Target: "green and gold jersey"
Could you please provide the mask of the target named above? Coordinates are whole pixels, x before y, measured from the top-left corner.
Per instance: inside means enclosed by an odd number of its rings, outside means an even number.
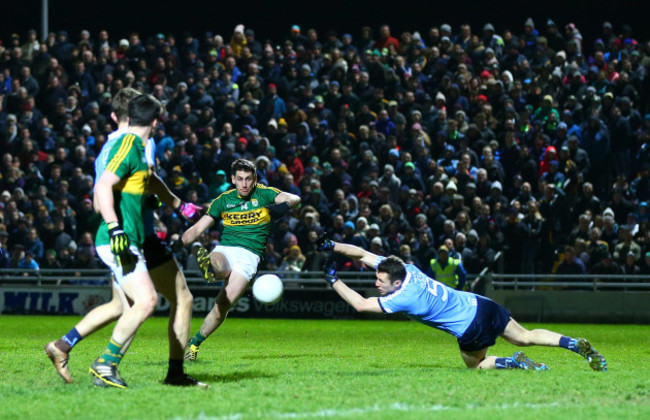
[[[144,200],[148,189],[148,179],[149,175],[148,166],[144,153],[145,143],[141,138],[131,133],[127,133],[117,140],[110,150],[105,170],[113,173],[118,176],[121,180],[113,186],[114,206],[120,223],[131,243],[139,248],[143,246],[145,234],[144,230],[143,213]],[[96,245],[109,245],[109,237],[106,223],[103,219],[96,236]]]
[[[276,197],[281,191],[277,189],[258,184],[249,197],[241,198],[235,189],[224,192],[211,202],[207,213],[215,219],[222,219],[224,228],[220,244],[227,246],[237,246],[247,249],[261,257],[265,253],[266,243],[270,232],[271,218],[268,210],[264,207],[273,203]]]

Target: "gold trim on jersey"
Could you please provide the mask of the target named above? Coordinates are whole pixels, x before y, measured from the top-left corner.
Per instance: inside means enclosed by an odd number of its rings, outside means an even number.
[[[256,186],[256,188],[265,189],[271,190],[279,194],[283,192],[282,191],[276,188],[263,185],[258,183]]]
[[[262,208],[241,212],[222,212],[221,217],[225,226],[243,226],[258,225],[270,223],[271,219],[270,214],[267,208],[263,207]]]
[[[127,178],[120,180],[116,185],[115,183],[114,189],[123,193],[126,193],[134,195],[143,195],[147,192],[149,172],[148,170],[139,170]]]
[[[125,134],[121,142],[120,146],[117,152],[109,162],[107,165],[105,170],[115,173],[126,156],[131,149],[135,136],[134,134]]]

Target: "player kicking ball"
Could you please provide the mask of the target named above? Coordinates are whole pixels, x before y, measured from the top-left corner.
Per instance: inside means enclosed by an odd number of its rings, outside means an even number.
[[[487,352],[499,336],[517,346],[530,346],[534,345],[565,348],[583,356],[594,371],[607,371],[607,361],[585,338],[572,338],[544,329],[527,330],[515,321],[507,310],[492,300],[469,292],[458,291],[428,277],[412,264],[406,264],[396,256],[381,257],[355,246],[332,241],[323,235],[317,242],[319,249],[336,252],[360,261],[376,270],[376,285],[381,297],[365,298],[345,285],[336,275],[336,261],[330,257],[325,266],[325,278],[339,295],[356,310],[360,312],[383,313],[403,312],[410,318],[453,335],[457,338],[462,358],[468,368],[495,369],[549,370],[545,363],[536,363],[519,350],[509,357],[487,356]]]
[[[186,245],[193,243],[200,235],[218,221],[223,221],[223,231],[220,243],[210,253],[204,248],[200,248],[196,258],[207,282],[212,273],[208,271],[211,266],[215,272],[214,277],[224,280],[225,285],[218,294],[214,306],[204,320],[198,332],[189,340],[185,360],[195,361],[201,344],[225,321],[228,311],[248,288],[266,248],[266,243],[270,233],[271,221],[286,214],[300,203],[300,197],[257,183],[256,168],[252,162],[244,159],[236,159],[231,166],[231,179],[235,188],[221,194],[211,202],[206,215],[183,234],[182,243]]]

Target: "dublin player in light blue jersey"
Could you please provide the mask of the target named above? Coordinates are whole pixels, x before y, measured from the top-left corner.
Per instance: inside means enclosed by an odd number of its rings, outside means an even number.
[[[164,295],[170,302],[170,325],[168,329],[170,355],[168,373],[163,383],[171,385],[208,387],[184,373],[183,364],[184,346],[188,339],[193,299],[183,274],[168,248],[155,234],[153,209],[146,209],[143,213],[143,219],[145,239],[143,248],[146,264],[157,291]],[[45,347],[45,352],[53,363],[57,372],[67,384],[73,381],[68,368],[69,353],[81,340],[119,317],[128,304],[123,291],[114,284],[112,300],[93,309],[71,330],[58,340],[48,343]],[[123,136],[129,132],[128,106],[130,101],[141,93],[131,88],[123,88],[113,98],[113,112],[111,116],[118,125],[118,129],[109,135],[95,162],[96,183],[106,168],[110,151],[122,141]],[[170,191],[164,183],[155,173],[155,142],[150,137],[145,146],[145,158],[150,169],[149,192],[154,193],[166,204],[178,209],[186,219],[193,220],[199,215],[201,208],[191,203],[184,203]],[[98,386],[114,386],[110,381],[102,381],[95,377],[94,384]],[[121,348],[122,355],[130,345],[129,340]]]
[[[576,339],[543,329],[527,330],[515,321],[507,310],[492,300],[469,292],[458,291],[428,277],[412,264],[406,264],[396,256],[381,257],[352,245],[335,242],[322,235],[317,242],[319,249],[333,251],[362,262],[376,269],[376,285],[381,297],[365,298],[345,285],[336,275],[336,261],[332,258],[328,259],[325,268],[325,278],[342,298],[359,312],[386,313],[405,313],[409,318],[454,335],[457,339],[462,358],[468,368],[491,369],[504,369],[549,370],[545,364],[535,362],[519,351],[510,357],[487,356],[487,352],[499,336],[516,346],[530,346],[534,345],[565,348],[579,354],[588,360],[590,367],[597,371],[607,371],[607,363],[603,356],[595,350],[585,338]]]

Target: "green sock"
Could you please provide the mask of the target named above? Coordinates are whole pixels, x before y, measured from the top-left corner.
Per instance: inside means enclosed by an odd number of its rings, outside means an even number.
[[[103,354],[100,356],[99,361],[101,363],[107,362],[110,363],[119,364],[121,361],[123,356],[120,351],[123,345],[118,343],[117,343],[112,337]]]
[[[207,337],[203,336],[199,330],[194,336],[190,339],[189,344],[190,345],[200,346],[201,343],[206,340]]]

